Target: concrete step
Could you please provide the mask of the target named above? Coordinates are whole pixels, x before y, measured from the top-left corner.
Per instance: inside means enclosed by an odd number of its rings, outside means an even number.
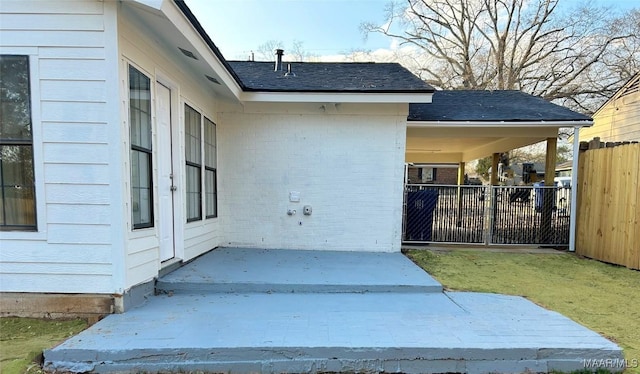
[[[617,362],[625,362],[620,358],[611,360],[610,355],[602,355],[598,358],[591,358],[592,351],[585,351],[573,357],[541,357],[541,352],[534,349],[464,349],[438,349],[395,347],[391,348],[361,347],[355,349],[344,347],[315,348],[301,347],[265,347],[226,350],[222,349],[190,349],[130,350],[115,354],[111,352],[85,354],[85,361],[70,367],[60,367],[56,369],[75,372],[112,373],[190,373],[194,372],[219,373],[402,373],[410,374],[447,373],[539,373],[583,371],[586,364],[583,357],[590,356],[589,362],[611,362],[610,366],[618,365]],[[62,362],[64,358],[56,358]]]
[[[397,293],[439,293],[443,291],[442,285],[400,253],[377,253],[255,249],[237,248],[221,248],[212,251],[160,278],[156,285],[157,292],[169,294],[210,293],[364,293],[368,292]]]
[[[175,372],[266,373],[385,372],[424,373],[462,372],[467,373],[573,371],[600,367],[621,372],[622,352],[620,347],[558,313],[548,311],[522,298],[502,295],[444,292],[425,294],[406,293],[322,294],[235,294],[164,295],[151,298],[145,305],[122,314],[111,315],[44,354],[45,369],[61,372]]]

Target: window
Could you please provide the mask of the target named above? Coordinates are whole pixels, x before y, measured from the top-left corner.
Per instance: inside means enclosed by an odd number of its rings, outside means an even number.
[[[217,218],[217,180],[216,125],[210,120],[193,108],[185,104],[185,131],[186,189],[187,222],[202,220],[204,202],[204,213],[206,218]],[[204,197],[202,189],[204,179]]]
[[[28,56],[0,55],[0,230],[36,230],[36,211],[31,114],[30,93],[29,64]]]
[[[216,143],[216,125],[211,121],[205,117],[204,121],[205,133],[204,145],[205,149],[205,190],[206,214],[206,218],[210,218],[217,217],[217,181],[216,166],[217,162]]]
[[[202,219],[202,187],[201,182],[202,168],[201,145],[201,116],[199,112],[185,104],[185,136],[186,170],[186,194],[187,216],[187,222],[197,221]]]
[[[435,169],[431,168],[424,167],[419,169],[419,177],[422,183],[431,182],[433,182],[435,178]]]
[[[154,223],[153,211],[152,156],[151,111],[151,100],[150,79],[133,67],[129,65],[129,95],[130,117],[131,169],[132,220],[134,229],[153,227]]]

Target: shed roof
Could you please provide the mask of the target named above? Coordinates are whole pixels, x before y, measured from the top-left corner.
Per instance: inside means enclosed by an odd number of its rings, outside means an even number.
[[[590,121],[590,117],[552,103],[542,98],[514,90],[489,91],[485,90],[445,91],[434,91],[431,104],[410,104],[408,121],[459,121],[482,122],[498,121],[505,122],[538,121]]]
[[[245,91],[278,92],[343,92],[366,93],[431,93],[435,91],[433,87],[427,84],[397,63],[351,63],[303,62],[285,63],[291,65],[291,70],[295,75],[286,76],[284,71],[274,71],[274,62],[238,61],[227,61],[239,79]]]

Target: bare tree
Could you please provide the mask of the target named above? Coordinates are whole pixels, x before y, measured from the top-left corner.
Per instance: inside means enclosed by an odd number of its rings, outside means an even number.
[[[413,46],[413,54],[427,62],[421,64],[419,75],[432,85],[446,89],[515,89],[534,94],[586,112],[593,110],[634,73],[640,59],[638,10],[634,10],[623,17],[614,17],[610,11],[590,5],[584,5],[568,13],[558,11],[559,0],[408,0],[405,4],[391,3],[386,7],[387,21],[383,26],[366,22],[360,26],[365,33],[375,32],[384,34],[400,40],[402,45]]]
[[[289,61],[293,61],[298,62],[307,61],[316,57],[304,48],[304,42],[297,40],[293,40],[293,43],[290,49],[286,49],[283,42],[279,40],[270,40],[258,46],[256,59],[264,61],[273,61],[274,59],[276,49],[284,49]]]
[[[283,49],[283,42],[278,40],[269,40],[264,43],[258,46],[256,53],[256,59],[264,61],[274,61],[275,49]]]
[[[301,62],[307,60],[310,56],[310,55],[304,48],[304,44],[303,42],[298,40],[294,40],[293,43],[292,47],[289,53],[289,56],[292,56],[292,60],[297,62]]]

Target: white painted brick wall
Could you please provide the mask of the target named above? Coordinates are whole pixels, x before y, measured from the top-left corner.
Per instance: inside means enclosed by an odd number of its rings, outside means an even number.
[[[224,113],[220,115],[219,138],[219,164],[220,214],[224,216],[224,245],[265,248],[337,250],[356,251],[399,251],[401,238],[402,186],[406,131],[406,112],[394,106],[386,113],[377,108],[375,114],[363,114],[362,105],[350,113],[327,114],[323,113],[285,114],[253,113]],[[289,202],[290,191],[300,192],[301,202]],[[312,205],[313,213],[309,216],[303,215],[303,205]],[[287,209],[294,209],[298,212],[293,216],[287,216]]]

